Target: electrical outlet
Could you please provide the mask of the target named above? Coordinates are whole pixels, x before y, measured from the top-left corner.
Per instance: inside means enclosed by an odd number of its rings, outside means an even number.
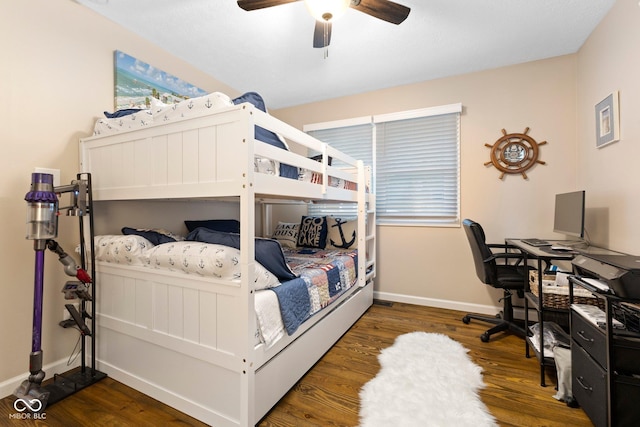
[[[63,310],[63,315],[62,320],[64,321],[72,318],[69,312],[65,307]],[[77,303],[73,303],[73,306],[77,309],[75,310],[80,311],[80,304],[76,302]]]

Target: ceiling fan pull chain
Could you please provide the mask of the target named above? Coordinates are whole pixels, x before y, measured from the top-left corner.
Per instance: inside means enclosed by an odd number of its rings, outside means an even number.
[[[329,34],[329,21],[325,21],[324,24],[324,59],[327,59],[328,57]]]

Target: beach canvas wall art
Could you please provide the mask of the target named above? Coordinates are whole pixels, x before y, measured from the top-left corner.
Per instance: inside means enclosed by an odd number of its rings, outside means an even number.
[[[206,91],[195,86],[125,53],[116,50],[114,54],[115,72],[115,109],[140,108],[150,108],[152,96],[165,104],[172,104],[190,98],[206,95]]]

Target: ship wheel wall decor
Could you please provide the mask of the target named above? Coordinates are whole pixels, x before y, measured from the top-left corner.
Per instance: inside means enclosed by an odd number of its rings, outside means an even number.
[[[503,179],[505,174],[521,174],[523,179],[527,179],[526,171],[537,163],[545,165],[546,163],[538,159],[539,151],[539,146],[546,144],[546,141],[538,142],[528,135],[529,128],[527,127],[523,133],[507,133],[505,129],[502,129],[503,136],[498,139],[493,145],[489,144],[485,144],[485,146],[491,148],[491,161],[485,163],[485,166],[493,165],[501,172],[500,179]]]

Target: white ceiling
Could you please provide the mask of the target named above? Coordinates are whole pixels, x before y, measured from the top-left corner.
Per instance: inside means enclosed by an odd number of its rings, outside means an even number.
[[[257,91],[263,96],[269,108],[274,109],[401,85],[547,58],[577,52],[589,35],[614,4],[616,0],[395,0],[412,9],[406,21],[396,26],[351,9],[333,24],[332,38],[326,60],[324,50],[312,48],[314,22],[302,1],[249,12],[240,9],[234,0],[75,0],[147,39],[240,92]]]

